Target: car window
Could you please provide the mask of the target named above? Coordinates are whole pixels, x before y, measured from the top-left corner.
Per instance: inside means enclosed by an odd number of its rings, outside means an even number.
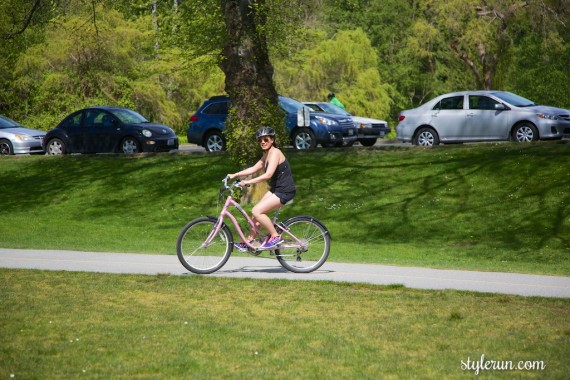
[[[291,113],[297,113],[298,110],[305,107],[305,105],[296,100],[286,97],[280,96],[279,99],[279,104],[286,112]]]
[[[317,105],[313,104],[306,104],[306,106],[310,108],[311,111],[320,112],[324,111]]]
[[[80,127],[81,125],[81,121],[83,116],[83,112],[78,112],[74,114],[73,114],[68,117],[62,122],[62,126],[64,127],[73,128]]]
[[[105,113],[103,111],[94,109],[89,109],[85,111],[85,115],[84,119],[82,123],[84,127],[102,126],[103,122],[102,123],[102,119]]]
[[[476,96],[473,95],[469,96],[469,108],[471,109],[482,110],[495,110],[495,104],[498,104],[498,102],[491,98],[486,96]]]
[[[223,101],[225,102],[219,102],[213,103],[208,106],[204,109],[202,113],[204,114],[219,115],[227,115],[228,113],[229,102],[227,101]]]
[[[0,115],[0,129],[14,128],[21,127],[21,125],[10,119],[6,117]]]
[[[324,112],[341,115],[346,116],[352,116],[351,114],[339,107],[333,104],[329,103],[325,103],[319,106],[323,108]]]
[[[138,113],[132,110],[124,108],[118,108],[116,109],[112,109],[109,111],[123,123],[127,124],[131,124],[150,123],[147,119]]]
[[[104,111],[100,110],[97,110],[93,112],[93,126],[98,127],[109,128],[113,126],[113,120],[114,118],[108,113]]]
[[[493,95],[503,100],[512,105],[519,107],[526,107],[538,105],[536,103],[532,101],[517,95],[507,92],[494,92]]]
[[[459,110],[463,109],[464,97],[463,95],[459,96],[455,96],[441,99],[441,101],[437,103],[436,104],[433,109],[436,110]]]

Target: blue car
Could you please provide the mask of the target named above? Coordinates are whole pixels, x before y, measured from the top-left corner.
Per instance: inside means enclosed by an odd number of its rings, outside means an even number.
[[[299,101],[279,95],[279,106],[285,115],[285,122],[293,147],[297,149],[309,149],[314,148],[319,144],[326,146],[335,146],[352,145],[358,138],[356,129],[351,117],[318,112],[311,112]],[[227,146],[224,134],[226,120],[231,100],[226,96],[214,96],[204,102],[195,114],[191,116],[187,132],[188,142],[202,146],[209,152],[224,150]],[[306,122],[301,115],[309,118]]]

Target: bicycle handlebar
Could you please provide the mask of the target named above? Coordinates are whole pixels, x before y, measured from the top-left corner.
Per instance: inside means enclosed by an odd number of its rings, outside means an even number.
[[[229,176],[227,176],[222,180],[224,187],[225,188],[223,189],[232,191],[232,188],[237,188],[241,189],[244,188],[240,185],[240,181],[237,180],[232,183],[229,185],[228,186],[228,181],[230,180]],[[247,187],[251,186],[249,184],[245,186]]]

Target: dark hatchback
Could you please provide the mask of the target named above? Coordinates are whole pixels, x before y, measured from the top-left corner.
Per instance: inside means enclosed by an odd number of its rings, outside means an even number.
[[[42,144],[47,154],[53,155],[73,153],[127,153],[152,152],[166,152],[177,149],[179,145],[178,138],[172,129],[164,125],[152,123],[135,111],[120,107],[100,106],[98,107],[89,107],[72,113],[45,135]]]

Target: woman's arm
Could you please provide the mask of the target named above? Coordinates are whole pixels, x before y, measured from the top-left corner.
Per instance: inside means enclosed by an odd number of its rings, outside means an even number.
[[[242,177],[253,174],[264,168],[263,167],[264,161],[262,157],[255,165],[236,173],[230,174],[228,174],[228,178],[232,179],[236,177]]]
[[[269,180],[273,175],[279,163],[282,153],[278,150],[274,148],[268,155],[265,159],[266,165],[265,173],[259,176],[249,180],[241,181],[241,185],[248,185],[263,182]],[[262,169],[264,164],[263,159],[259,161],[262,163]]]

